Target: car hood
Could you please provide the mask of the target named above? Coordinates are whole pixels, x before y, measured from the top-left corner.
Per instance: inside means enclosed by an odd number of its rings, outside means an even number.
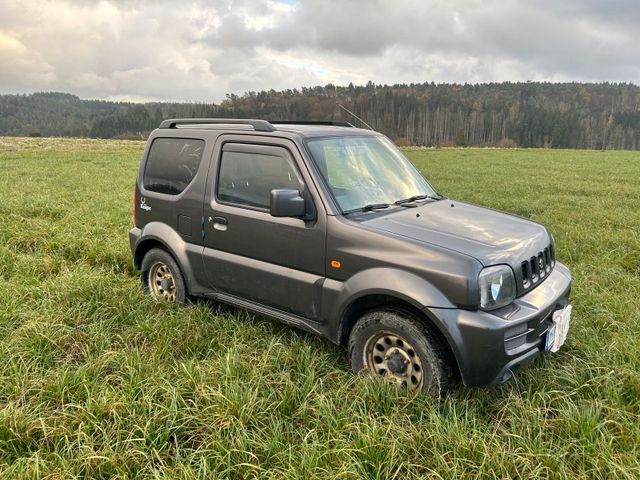
[[[441,246],[474,257],[485,266],[500,264],[510,264],[514,270],[520,267],[522,261],[536,255],[551,243],[548,231],[544,226],[524,218],[467,203],[446,199],[424,203],[416,208],[396,208],[387,214],[365,220],[363,224],[372,229],[386,232],[421,242]]]

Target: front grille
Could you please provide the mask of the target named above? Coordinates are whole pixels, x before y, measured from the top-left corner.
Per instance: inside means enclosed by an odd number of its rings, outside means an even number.
[[[551,271],[555,265],[555,254],[552,243],[536,255],[522,262],[521,266],[522,280],[522,287],[526,290],[543,280]]]

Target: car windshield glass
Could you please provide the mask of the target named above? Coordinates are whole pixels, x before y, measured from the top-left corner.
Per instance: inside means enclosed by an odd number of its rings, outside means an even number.
[[[320,171],[343,212],[355,210],[369,205],[392,204],[396,201],[416,196],[436,196],[435,191],[426,180],[392,142],[381,136],[347,136],[316,139],[306,141],[314,162]]]

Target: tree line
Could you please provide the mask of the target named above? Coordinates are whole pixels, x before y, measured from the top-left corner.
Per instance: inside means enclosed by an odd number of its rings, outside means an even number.
[[[229,94],[221,103],[136,103],[83,100],[73,95],[62,93],[38,93],[26,95],[0,95],[0,135],[67,136],[109,138],[145,138],[164,118],[189,117],[225,117],[303,120],[346,120],[358,126],[369,125],[402,145],[447,146],[491,146],[608,149],[640,149],[640,86],[624,83],[575,83],[513,82],[478,84],[413,84],[377,85],[371,82],[363,86],[338,86],[330,85],[279,91],[251,91],[241,95]]]

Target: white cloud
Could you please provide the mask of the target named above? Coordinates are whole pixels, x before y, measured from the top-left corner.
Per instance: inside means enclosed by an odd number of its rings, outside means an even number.
[[[293,88],[327,83],[346,84],[438,81],[473,82],[515,80],[640,81],[640,52],[636,45],[636,30],[640,15],[636,0],[611,0],[606,6],[595,0],[537,0],[464,0],[453,2],[442,0],[311,0],[289,1],[263,0],[194,0],[179,2],[164,0],[47,0],[3,0],[0,22],[0,93],[46,90],[66,91],[90,98],[219,101],[228,93],[242,93],[248,90]]]
[[[52,84],[55,79],[54,67],[46,62],[37,51],[31,51],[18,39],[0,31],[0,89],[5,84],[17,83],[23,81],[28,83],[45,85]]]

